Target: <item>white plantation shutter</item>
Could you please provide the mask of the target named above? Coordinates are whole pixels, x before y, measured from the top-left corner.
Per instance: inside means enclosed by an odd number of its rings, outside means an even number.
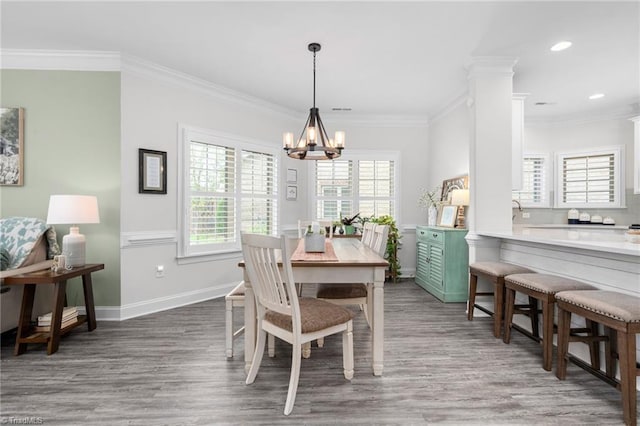
[[[193,141],[190,145],[190,211],[189,244],[197,245],[234,243],[236,239],[235,226],[235,152],[233,148]]]
[[[353,162],[350,160],[339,159],[330,161],[316,161],[315,190],[315,194],[317,202],[316,213],[316,218],[332,219],[337,220],[339,216],[350,216],[354,214],[353,209]]]
[[[620,164],[621,148],[617,147],[614,149],[583,153],[563,154],[558,154],[558,162],[557,207],[622,207],[624,202],[623,197],[624,184]]]
[[[275,179],[276,173],[276,163],[274,155],[257,152],[243,150],[241,154],[242,167],[241,200],[242,209],[241,218],[241,232],[256,233],[270,235],[276,235],[277,187]]]
[[[178,255],[182,257],[240,250],[240,232],[276,234],[278,219],[277,150],[270,146],[242,140],[236,137],[205,130],[181,127],[182,138],[180,186],[180,205],[183,215],[180,219],[181,242]]]
[[[359,210],[362,215],[368,217],[374,215],[378,217],[385,215],[389,215],[394,216],[394,198],[395,194],[394,167],[394,162],[387,160],[362,160],[358,162],[359,172]]]
[[[351,152],[337,160],[329,161],[317,161],[310,177],[313,187],[315,218],[337,219],[341,216],[352,216],[357,213],[364,217],[389,215],[397,217],[396,197],[398,153],[359,153]]]
[[[548,157],[545,155],[531,154],[525,154],[523,158],[523,181],[522,190],[518,191],[513,191],[513,199],[518,200],[523,207],[549,207],[550,203],[548,181],[549,183],[548,162]]]

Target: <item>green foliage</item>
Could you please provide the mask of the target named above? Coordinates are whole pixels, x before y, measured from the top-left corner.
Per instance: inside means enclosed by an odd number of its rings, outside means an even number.
[[[367,220],[377,224],[388,225],[389,229],[386,252],[385,257],[389,263],[389,269],[394,280],[401,275],[401,266],[397,256],[399,248],[401,236],[398,229],[394,218],[388,215],[385,215],[378,218],[372,216],[372,217]]]
[[[342,218],[341,221],[343,225],[352,225],[355,223],[357,223],[359,216],[360,218],[360,213],[357,213],[357,214],[350,218],[345,216],[345,217]]]

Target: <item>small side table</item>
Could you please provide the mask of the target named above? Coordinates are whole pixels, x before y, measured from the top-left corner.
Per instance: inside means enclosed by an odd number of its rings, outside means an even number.
[[[104,264],[87,264],[87,265],[59,272],[55,272],[49,269],[17,275],[5,278],[4,285],[25,285],[23,294],[14,355],[19,355],[25,353],[29,343],[47,343],[47,355],[55,353],[58,349],[60,338],[74,328],[86,322],[88,326],[88,331],[93,331],[96,327],[95,307],[93,298],[91,273],[104,269]],[[52,305],[52,317],[50,332],[31,332],[31,321],[36,285],[54,285],[54,295]],[[79,316],[77,322],[61,329],[62,315],[64,306],[67,280],[78,276],[82,276],[83,289],[85,302],[86,315]]]

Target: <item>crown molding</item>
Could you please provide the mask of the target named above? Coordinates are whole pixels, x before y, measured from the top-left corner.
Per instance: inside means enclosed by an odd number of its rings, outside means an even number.
[[[468,90],[465,89],[462,93],[458,94],[447,103],[446,103],[444,107],[430,119],[430,125],[434,124],[438,121],[447,116],[451,113],[461,105],[466,103],[469,97]]]
[[[603,110],[596,111],[585,114],[572,114],[550,117],[527,117],[525,114],[525,120],[524,125],[527,127],[549,127],[569,125],[576,125],[594,123],[603,121],[629,119],[640,112],[640,103],[627,104]]]
[[[333,124],[356,125],[364,127],[392,127],[425,128],[429,126],[429,120],[427,116],[417,115],[352,115],[349,113],[328,113],[322,115],[323,121]],[[348,118],[343,114],[349,114]]]
[[[223,100],[269,111],[291,118],[296,118],[299,114],[292,110],[264,100],[208,81],[177,70],[135,57],[128,55],[122,55],[122,71],[131,73],[145,77],[151,77],[172,85],[193,90]]]
[[[77,51],[22,49],[0,49],[0,69],[54,70],[77,71],[121,71],[121,57],[118,52],[102,51]]]

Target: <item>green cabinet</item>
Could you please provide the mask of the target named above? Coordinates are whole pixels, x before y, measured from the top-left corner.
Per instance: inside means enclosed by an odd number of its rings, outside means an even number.
[[[468,246],[465,239],[467,229],[458,229],[421,226],[417,226],[416,231],[417,250],[416,283],[443,302],[466,302],[468,294]]]

